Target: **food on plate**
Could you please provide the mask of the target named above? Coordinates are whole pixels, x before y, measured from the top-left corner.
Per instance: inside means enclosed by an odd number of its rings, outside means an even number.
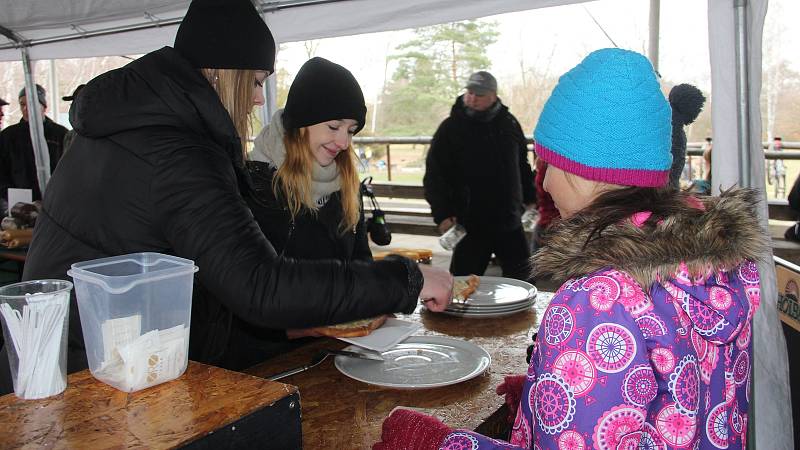
[[[477,289],[480,283],[480,277],[473,274],[466,278],[455,280],[453,287],[454,300],[458,302],[465,302]]]
[[[340,338],[347,338],[367,336],[373,331],[383,325],[387,319],[388,315],[382,315],[377,317],[352,321],[334,325],[313,328],[313,331],[325,336]]]

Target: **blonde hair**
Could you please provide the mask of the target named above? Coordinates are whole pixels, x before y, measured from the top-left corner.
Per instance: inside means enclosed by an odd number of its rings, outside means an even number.
[[[231,69],[213,69],[205,68],[200,70],[218,95],[222,104],[230,116],[241,141],[242,154],[246,159],[246,150],[247,138],[250,134],[251,124],[251,115],[253,108],[253,97],[255,78],[255,70]]]
[[[285,197],[292,218],[296,217],[302,208],[306,208],[313,213],[317,212],[318,208],[312,197],[311,187],[313,166],[316,162],[311,149],[307,129],[305,127],[298,129],[286,129],[283,140],[286,151],[286,156],[282,165],[278,170],[273,180],[273,190],[277,197],[281,191]],[[354,230],[360,219],[360,185],[357,173],[356,158],[352,146],[348,145],[347,149],[340,152],[335,159],[340,180],[340,189],[343,214],[338,230],[343,234],[349,230]]]

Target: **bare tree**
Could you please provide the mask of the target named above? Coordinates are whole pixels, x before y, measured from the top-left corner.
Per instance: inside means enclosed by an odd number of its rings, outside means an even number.
[[[777,1],[774,5],[770,5],[771,10],[764,28],[763,37],[763,54],[762,73],[763,79],[762,99],[764,103],[763,113],[766,119],[766,127],[767,139],[770,143],[775,135],[776,114],[778,110],[778,105],[787,70],[787,63],[784,57],[781,35],[787,32],[784,21],[769,19],[783,17],[781,4]]]
[[[310,59],[316,56],[320,43],[319,40],[308,40],[304,41],[303,45],[306,53],[307,59]]]

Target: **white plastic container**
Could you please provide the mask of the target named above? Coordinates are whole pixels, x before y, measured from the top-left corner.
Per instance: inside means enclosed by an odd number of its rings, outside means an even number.
[[[187,368],[193,275],[198,269],[191,260],[158,253],[134,253],[73,264],[67,274],[73,277],[90,371],[94,377],[122,391],[132,392],[178,378]]]

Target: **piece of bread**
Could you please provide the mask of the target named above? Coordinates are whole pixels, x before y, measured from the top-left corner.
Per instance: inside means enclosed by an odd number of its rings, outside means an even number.
[[[367,319],[357,320],[339,324],[314,328],[315,331],[322,335],[326,336],[339,338],[343,337],[347,338],[367,336],[373,331],[383,325],[387,319],[388,315],[384,315]]]
[[[460,279],[455,281],[453,287],[453,294],[454,300],[461,302],[465,302],[477,289],[480,283],[480,278],[474,274],[465,279]]]

